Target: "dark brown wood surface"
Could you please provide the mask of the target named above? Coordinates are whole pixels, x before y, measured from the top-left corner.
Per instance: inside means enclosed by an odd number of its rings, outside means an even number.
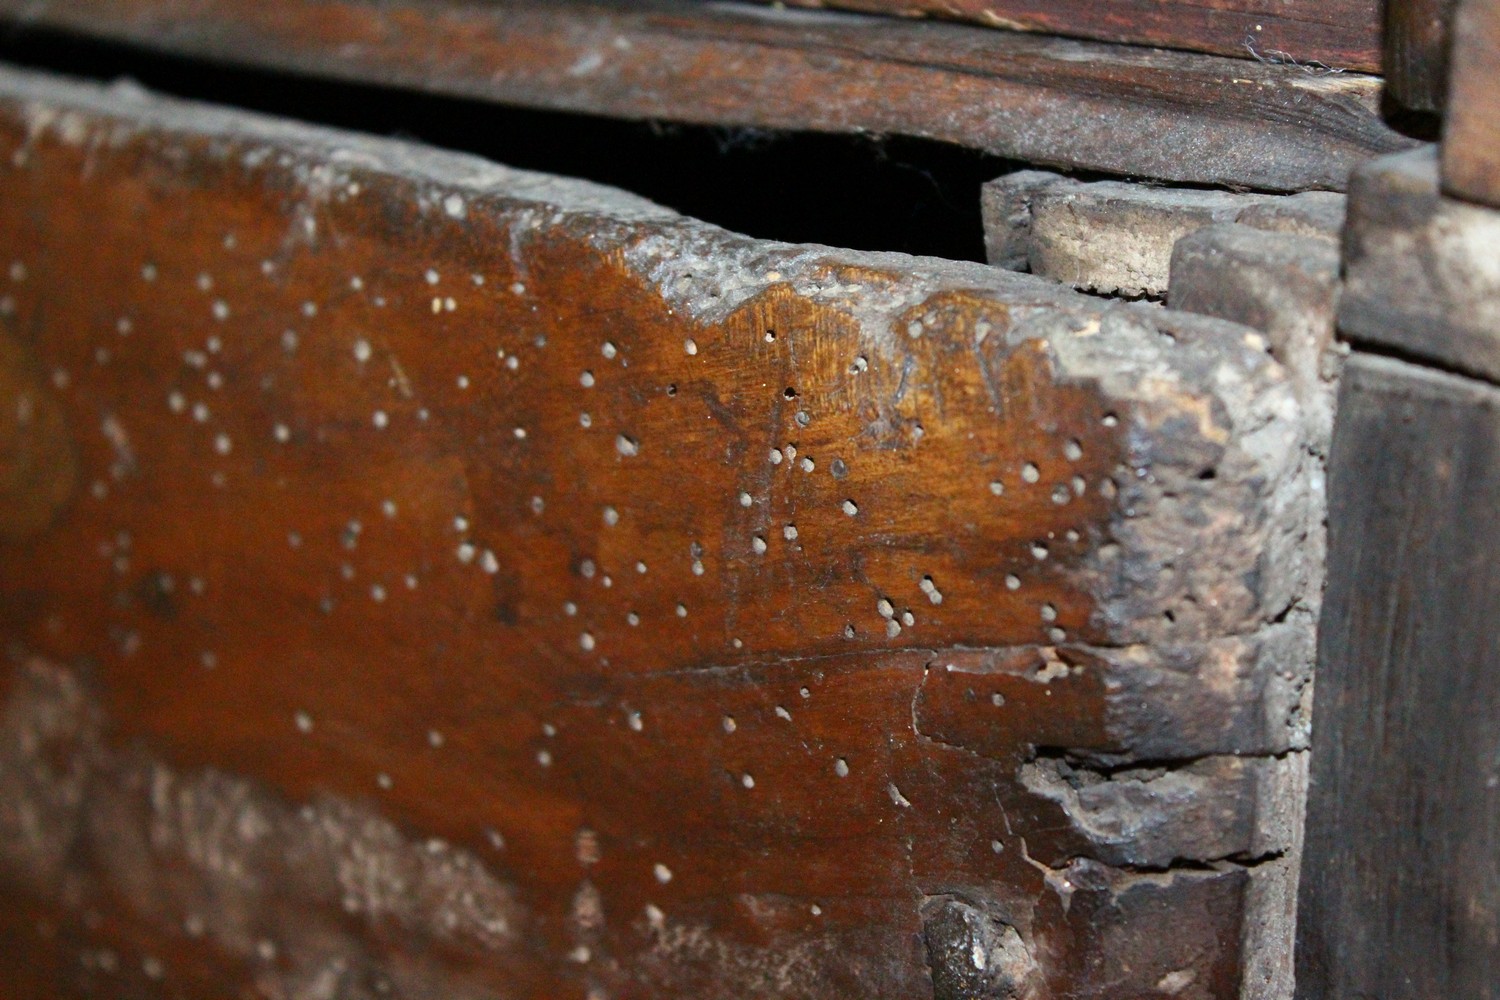
[[[1404,107],[1424,112],[1436,112],[1444,110],[1449,79],[1451,27],[1456,0],[1386,0],[1384,20],[1384,62],[1382,68],[1390,98]]]
[[[1299,922],[1298,995],[1311,1000],[1333,997],[1500,997],[1500,697],[1496,622],[1500,615],[1500,582],[1496,546],[1500,531],[1500,389],[1386,358],[1355,354],[1345,370],[1330,470],[1330,577],[1320,636],[1312,778]]]
[[[953,142],[1026,162],[1180,181],[1283,190],[1344,187],[1350,168],[1371,156],[1412,145],[1384,124],[1379,112],[1380,81],[1357,73],[1323,74],[1300,67],[1024,35],[957,25],[665,0],[628,4],[518,0],[500,3],[348,0],[193,0],[0,0],[0,18],[180,53],[321,76],[394,85],[534,107],[648,119],[802,130],[912,135]]]
[[[1500,78],[1500,4],[1489,0],[1470,0],[1459,6],[1453,44],[1451,94],[1444,131],[1442,171],[1445,189],[1454,196],[1500,208],[1500,97],[1496,94],[1495,81]]]
[[[1372,0],[1084,0],[791,0],[800,6],[841,8],[901,16],[924,15],[962,19],[995,27],[1262,59],[1377,71],[1381,68],[1380,6]]]
[[[969,264],[753,242],[613,191],[405,145],[0,71],[0,314],[14,478],[49,485],[44,511],[0,491],[0,625],[12,663],[0,685],[0,882],[15,905],[0,953],[62,954],[55,994],[140,995],[349,995],[668,998],[1045,995],[1101,998],[1269,996],[1258,959],[1286,953],[1277,907],[1289,889],[1316,583],[1316,473],[1292,383],[1245,327],[1079,296],[1040,279]],[[25,459],[70,451],[74,471]]]

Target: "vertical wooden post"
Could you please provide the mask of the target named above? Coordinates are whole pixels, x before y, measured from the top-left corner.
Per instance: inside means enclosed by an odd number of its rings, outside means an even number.
[[[1355,353],[1345,374],[1331,467],[1330,581],[1321,635],[1314,723],[1312,786],[1299,918],[1298,996],[1304,1000],[1458,998],[1489,1000],[1500,996],[1500,675],[1500,560],[1500,389],[1386,357]]]
[[[1442,110],[1448,85],[1449,43],[1454,0],[1387,0],[1384,19],[1383,58],[1387,92],[1394,101],[1411,110],[1434,112]]]
[[[1459,15],[1440,187],[1437,151],[1385,158],[1358,172],[1351,187],[1340,332],[1356,347],[1343,381],[1329,469],[1329,583],[1320,635],[1309,806],[1298,921],[1297,994],[1302,1000],[1500,999],[1500,319],[1500,209],[1500,162],[1500,104],[1493,93],[1500,64],[1500,2],[1467,2]]]
[[[1500,92],[1495,88],[1500,76],[1500,0],[1469,0],[1461,6],[1455,26],[1451,99],[1445,124],[1443,175],[1445,189],[1453,196],[1500,207]]]

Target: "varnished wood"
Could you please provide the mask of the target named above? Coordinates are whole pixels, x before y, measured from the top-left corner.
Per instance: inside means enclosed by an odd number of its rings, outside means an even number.
[[[1252,332],[1232,324],[1079,296],[1042,280],[976,265],[753,242],[617,192],[389,142],[4,71],[0,76],[0,248],[15,270],[0,331],[23,346],[77,458],[77,484],[47,525],[0,543],[0,630],[16,664],[0,685],[0,878],[28,900],[6,943],[40,920],[65,923],[134,970],[152,956],[166,967],[140,989],[202,996],[192,976],[276,995],[336,968],[347,988],[459,997],[925,997],[966,982],[977,942],[993,984],[1091,998],[1258,996],[1249,944],[1285,954],[1269,900],[1291,877],[1317,564],[1316,471],[1293,385]]]
[[[1354,73],[1318,74],[1300,67],[1015,34],[956,25],[664,0],[643,3],[519,0],[486,3],[426,0],[294,0],[270,5],[254,0],[56,0],[42,6],[23,0],[0,0],[0,15],[14,24],[55,28],[185,54],[322,76],[395,85],[535,107],[632,118],[837,132],[891,133],[941,139],[1027,162],[1173,180],[1279,190],[1342,189],[1351,168],[1366,158],[1412,145],[1379,117],[1380,80]]]
[[[1489,0],[1470,0],[1460,5],[1454,35],[1452,63],[1451,93],[1444,130],[1442,170],[1445,190],[1457,197],[1500,208],[1500,103],[1493,84],[1500,75],[1500,4]]]
[[[1500,601],[1495,544],[1500,535],[1499,392],[1492,386],[1389,359],[1355,354],[1345,372],[1330,470],[1330,577],[1320,638],[1312,777],[1297,949],[1299,997],[1467,997],[1486,1000],[1500,996],[1500,797],[1496,622]]]
[[[898,15],[925,15],[959,18],[996,27],[1237,56],[1377,71],[1381,69],[1379,5],[1372,0],[1292,0],[1278,3],[1267,0],[1013,0],[791,0],[805,7],[834,7]]]

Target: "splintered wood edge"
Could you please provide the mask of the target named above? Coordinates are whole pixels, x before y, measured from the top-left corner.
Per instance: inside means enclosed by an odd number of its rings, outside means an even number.
[[[193,56],[535,107],[629,118],[820,131],[910,135],[950,142],[1033,163],[1195,183],[1226,184],[1277,190],[1342,189],[1357,162],[1413,143],[1384,125],[1378,110],[1379,78],[1357,74],[1315,75],[1304,68],[964,27],[830,14],[664,3],[630,11],[570,3],[288,2],[273,6],[239,0],[186,4],[180,0],[55,0],[41,7],[22,0],[0,0],[0,18]]]

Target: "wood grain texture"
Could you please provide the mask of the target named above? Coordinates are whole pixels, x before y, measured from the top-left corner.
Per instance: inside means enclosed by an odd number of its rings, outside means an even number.
[[[1490,386],[1396,361],[1354,354],[1345,372],[1330,471],[1330,577],[1320,640],[1312,779],[1299,925],[1298,995],[1302,997],[1471,997],[1481,1000],[1500,996],[1500,770],[1500,699],[1495,622],[1500,606],[1495,541],[1500,535],[1500,445],[1496,436],[1500,392]]]
[[[979,977],[992,992],[1105,998],[1269,996],[1243,946],[1286,931],[1265,906],[1290,875],[1318,565],[1307,543],[1319,524],[1318,476],[1291,380],[1244,327],[1083,297],[1039,279],[969,264],[753,242],[614,191],[399,144],[6,71],[0,74],[0,245],[9,263],[0,326],[60,416],[78,460],[77,486],[47,527],[0,545],[0,631],[18,666],[0,682],[0,878],[27,893],[17,935],[41,920],[115,951],[120,968],[159,970],[141,990],[200,996],[175,969],[275,997],[334,983],[348,995],[554,997],[957,996]]]
[[[997,27],[1140,45],[1160,46],[1248,58],[1274,58],[1371,71],[1382,68],[1380,8],[1374,0],[1184,0],[1061,0],[791,0],[800,6],[840,8],[901,16],[926,15],[961,19]]]
[[[1459,6],[1453,38],[1451,86],[1444,131],[1442,171],[1444,187],[1452,195],[1500,208],[1500,100],[1496,97],[1494,82],[1500,73],[1500,3],[1471,0]]]
[[[1445,106],[1448,87],[1453,14],[1458,0],[1387,0],[1384,17],[1384,72],[1389,96],[1404,107],[1425,112],[1441,112]]]
[[[955,25],[688,2],[604,3],[509,0],[503,3],[343,0],[298,0],[270,5],[251,0],[77,0],[0,0],[0,18],[191,55],[543,108],[620,117],[800,130],[912,135],[952,142],[1032,163],[1180,181],[1281,190],[1342,189],[1354,164],[1412,144],[1385,125],[1378,112],[1379,79],[1358,74],[1318,75],[1293,67],[1016,34]]]

